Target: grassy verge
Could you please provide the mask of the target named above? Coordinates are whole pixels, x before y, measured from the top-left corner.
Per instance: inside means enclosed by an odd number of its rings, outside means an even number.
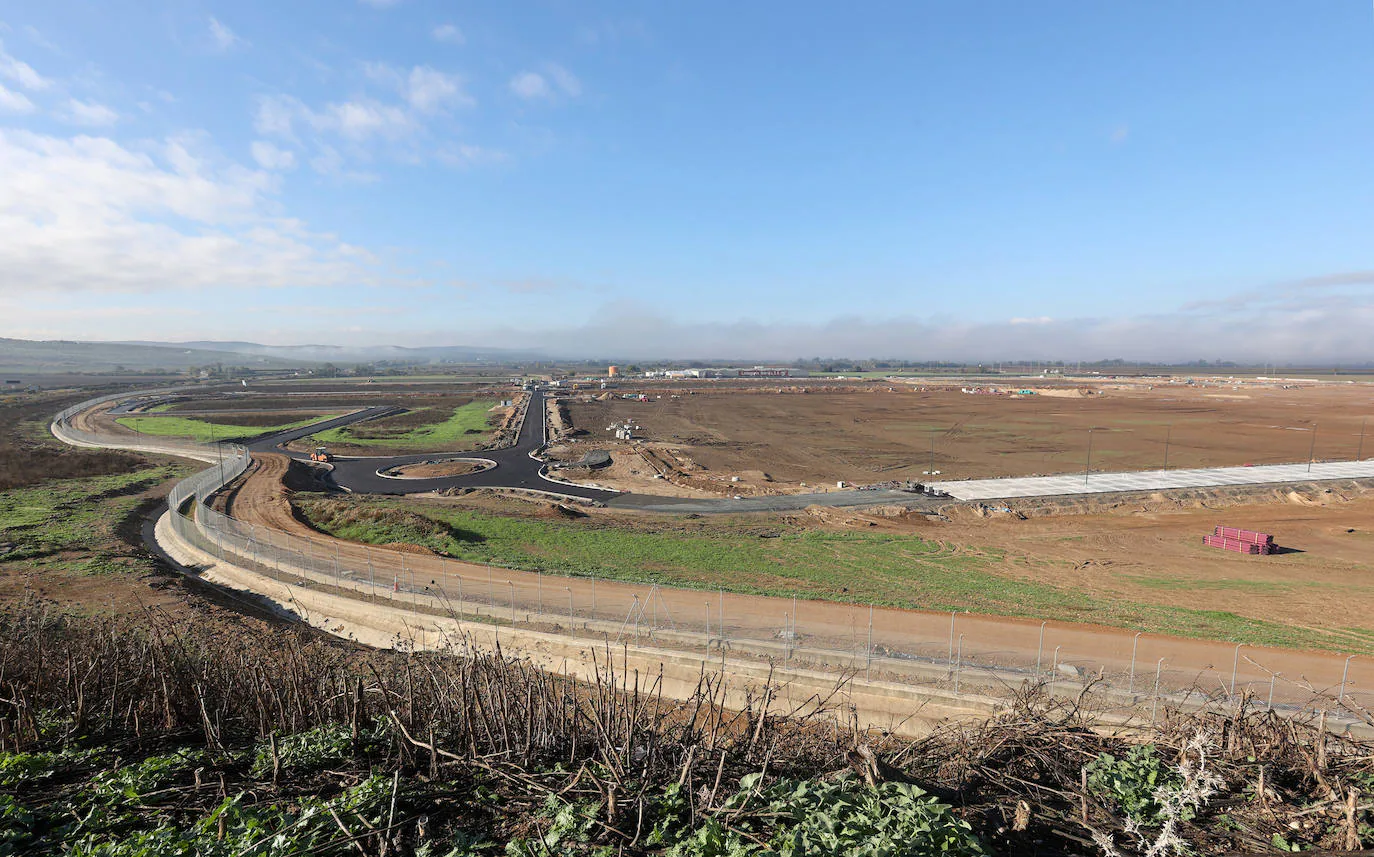
[[[166,466],[147,466],[127,473],[52,481],[37,486],[0,492],[0,563],[23,562],[26,566],[89,573],[102,573],[130,569],[131,563],[143,561],[118,536],[119,525],[134,514],[142,501],[139,495],[162,482],[189,473],[189,468]]]
[[[116,420],[119,424],[139,433],[154,436],[189,438],[204,442],[212,440],[233,440],[302,427],[321,420],[330,419],[333,415],[326,415],[274,426],[248,426],[213,423],[207,421],[171,416],[141,416],[121,417]]]
[[[476,400],[457,407],[445,418],[417,426],[403,433],[389,434],[383,437],[369,435],[385,427],[387,420],[369,421],[356,427],[348,426],[324,431],[312,436],[312,442],[324,444],[406,448],[430,448],[473,441],[490,433],[489,412],[498,403],[494,400]]]
[[[1022,579],[999,551],[971,552],[917,536],[820,531],[805,528],[759,533],[756,523],[713,519],[710,531],[664,532],[524,517],[508,517],[463,510],[407,506],[402,501],[298,498],[298,505],[312,526],[337,537],[372,544],[411,542],[456,558],[514,568],[761,595],[808,598],[926,610],[969,610],[979,613],[1107,625],[1174,635],[1282,647],[1374,652],[1374,641],[1342,630],[1324,631],[1229,613],[1145,603]]]

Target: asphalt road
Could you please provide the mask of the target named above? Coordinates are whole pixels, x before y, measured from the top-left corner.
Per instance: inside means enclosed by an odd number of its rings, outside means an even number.
[[[434,452],[384,457],[335,457],[332,478],[337,485],[357,493],[396,495],[433,492],[457,487],[522,489],[560,494],[603,503],[607,506],[657,512],[693,513],[764,512],[801,509],[811,505],[842,507],[929,500],[921,495],[892,491],[852,491],[742,498],[686,498],[615,492],[549,480],[542,475],[544,463],[530,456],[547,442],[543,391],[531,391],[531,399],[516,442],[512,447],[463,453]],[[400,409],[390,406],[377,406],[302,428],[266,435],[246,444],[251,451],[282,453],[299,460],[308,460],[308,454],[285,450],[282,445],[318,432],[385,416]],[[442,458],[466,458],[493,460],[495,468],[460,476],[425,479],[398,479],[379,476],[377,471]]]
[[[618,495],[614,492],[555,482],[544,478],[541,473],[544,463],[529,456],[545,443],[544,393],[536,390],[531,392],[531,398],[515,445],[507,448],[458,453],[432,452],[390,457],[335,457],[332,477],[337,484],[354,492],[395,495],[432,492],[457,487],[515,488],[558,493],[605,503]],[[279,452],[301,460],[308,460],[308,454],[293,452],[280,448],[286,443],[326,430],[384,416],[399,409],[387,406],[378,406],[306,427],[265,436],[247,444],[251,451]],[[379,476],[378,471],[440,458],[466,458],[486,459],[495,462],[497,466],[480,472],[460,476],[426,479],[398,479]]]

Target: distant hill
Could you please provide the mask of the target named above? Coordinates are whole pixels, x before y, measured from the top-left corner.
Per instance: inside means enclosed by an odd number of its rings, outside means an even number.
[[[461,346],[410,347],[392,346],[341,346],[310,344],[295,346],[271,346],[248,342],[199,341],[167,343],[141,341],[124,344],[161,348],[175,348],[227,352],[273,358],[293,362],[305,361],[343,365],[381,361],[404,363],[504,363],[528,360],[547,360],[547,356],[531,351]]]
[[[221,364],[266,369],[284,369],[313,366],[317,361],[301,358],[294,359],[214,348],[199,348],[186,344],[176,346],[126,343],[61,341],[34,341],[0,338],[0,373],[15,374],[111,373],[123,371],[145,372],[158,370],[180,372],[194,367]]]

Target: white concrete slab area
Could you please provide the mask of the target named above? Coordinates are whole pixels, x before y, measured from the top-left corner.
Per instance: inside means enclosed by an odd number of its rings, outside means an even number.
[[[931,483],[933,487],[961,500],[980,500],[1108,493],[1241,485],[1250,485],[1361,478],[1374,478],[1374,459],[1359,461],[1323,462],[1292,464],[1112,473],[1070,474],[1051,476],[955,481]]]

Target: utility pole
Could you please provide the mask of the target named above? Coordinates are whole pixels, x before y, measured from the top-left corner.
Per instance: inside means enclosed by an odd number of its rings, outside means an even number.
[[[1367,416],[1366,418],[1362,418],[1359,442],[1357,449],[1356,461],[1362,460],[1362,452]]]
[[[1307,466],[1307,472],[1310,474],[1315,451],[1315,443],[1317,432],[1317,423],[1313,424],[1311,442],[1309,453],[1309,458]]]
[[[1166,472],[1168,468],[1168,455],[1171,436],[1172,425],[1168,425],[1166,432],[1166,437],[1164,449],[1164,457],[1163,468]]]

